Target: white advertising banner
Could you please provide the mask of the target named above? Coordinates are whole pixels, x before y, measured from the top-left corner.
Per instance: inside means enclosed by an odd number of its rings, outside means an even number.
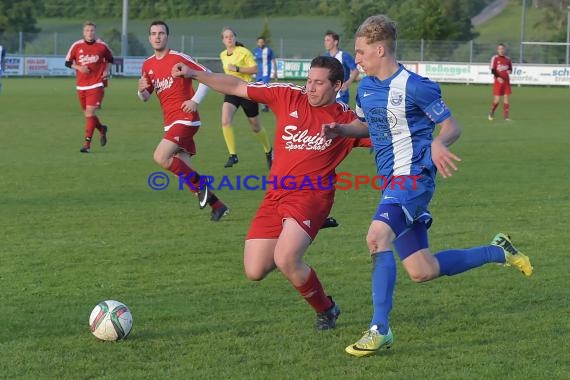
[[[23,58],[19,57],[6,57],[5,62],[5,69],[4,74],[7,76],[20,76],[24,74],[24,69]]]
[[[33,76],[74,76],[75,71],[66,67],[65,64],[65,59],[61,57],[24,57],[24,75]]]
[[[122,75],[127,76],[135,76],[140,77],[141,73],[142,66],[144,62],[147,59],[143,58],[125,58],[123,61],[123,70]]]
[[[493,84],[493,77],[487,64],[450,63],[428,62],[403,62],[406,68],[430,79],[437,82],[447,83],[482,84]],[[65,67],[64,62],[65,57],[32,57],[10,56],[6,58],[5,76],[73,76],[75,71]],[[557,85],[570,86],[570,67],[562,65],[514,65],[510,83],[514,85]],[[310,60],[298,59],[277,59],[277,65],[278,77],[282,79],[306,79],[310,65]],[[126,76],[140,76],[142,65],[146,58],[125,58],[113,66],[114,73]]]
[[[483,64],[441,63],[417,63],[417,73],[437,82],[489,84],[493,83],[493,76],[488,65]],[[570,86],[570,67],[563,66],[543,65],[514,65],[511,77],[511,84],[516,85],[566,85]]]

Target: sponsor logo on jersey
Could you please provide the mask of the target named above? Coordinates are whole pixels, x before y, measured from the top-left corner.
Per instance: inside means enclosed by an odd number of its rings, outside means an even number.
[[[174,78],[170,76],[170,77],[165,78],[161,79],[153,79],[152,82],[155,89],[157,95],[163,91],[170,88],[174,82]]]
[[[286,142],[285,149],[289,151],[294,150],[311,150],[322,151],[329,147],[332,143],[332,139],[326,139],[320,136],[320,132],[312,135],[306,130],[299,131],[298,127],[294,125],[288,125],[284,127],[284,134],[280,137]]]
[[[80,54],[78,60],[80,64],[84,66],[89,64],[98,62],[100,57],[97,55],[86,55]]]
[[[402,103],[403,99],[403,94],[399,93],[392,93],[391,96],[390,100],[390,104],[393,106],[398,106]]]

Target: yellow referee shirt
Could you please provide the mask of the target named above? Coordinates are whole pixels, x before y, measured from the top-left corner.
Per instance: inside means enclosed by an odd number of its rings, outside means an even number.
[[[250,67],[257,66],[253,55],[251,51],[244,47],[236,46],[233,51],[233,53],[229,56],[227,50],[222,51],[220,54],[220,58],[222,62],[223,68],[225,73],[239,78],[250,83],[254,78],[253,74],[248,74],[240,72],[229,71],[227,68],[229,64],[231,64],[241,68],[242,67]]]

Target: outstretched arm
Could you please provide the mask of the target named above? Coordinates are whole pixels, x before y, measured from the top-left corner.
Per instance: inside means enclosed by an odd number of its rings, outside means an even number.
[[[181,63],[175,64],[172,69],[172,77],[182,77],[195,79],[218,92],[229,95],[234,95],[240,97],[249,99],[247,92],[247,82],[244,81],[236,77],[224,74],[214,73],[203,71],[197,71],[192,69],[186,65]]]
[[[441,128],[440,132],[437,137],[435,137],[432,143],[432,160],[436,166],[442,177],[446,178],[452,176],[452,171],[458,171],[457,167],[455,163],[462,160],[447,148],[458,139],[461,133],[461,130],[454,117],[452,116],[445,120],[440,124]]]

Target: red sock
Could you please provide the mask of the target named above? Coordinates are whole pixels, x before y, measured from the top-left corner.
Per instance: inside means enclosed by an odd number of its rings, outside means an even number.
[[[503,103],[503,115],[505,119],[509,118],[509,104]]]
[[[191,192],[197,193],[200,183],[200,175],[183,161],[177,157],[173,157],[172,162],[168,170],[170,171],[186,184]],[[185,180],[186,179],[195,186],[190,186]],[[183,178],[180,177],[182,174]]]
[[[492,106],[490,114],[491,116],[494,115],[495,111],[498,106],[498,103],[492,103]]]
[[[96,127],[96,122],[94,119],[94,117],[87,117],[86,120],[86,126],[85,137],[86,141],[90,142],[93,135],[94,130]]]
[[[331,300],[327,297],[319,280],[314,270],[310,267],[310,273],[308,278],[305,284],[299,287],[294,286],[301,295],[313,308],[317,313],[322,313],[329,309],[333,304]]]
[[[93,117],[95,120],[96,126],[96,128],[101,134],[102,130],[102,125],[100,121],[97,116],[93,116]]]

